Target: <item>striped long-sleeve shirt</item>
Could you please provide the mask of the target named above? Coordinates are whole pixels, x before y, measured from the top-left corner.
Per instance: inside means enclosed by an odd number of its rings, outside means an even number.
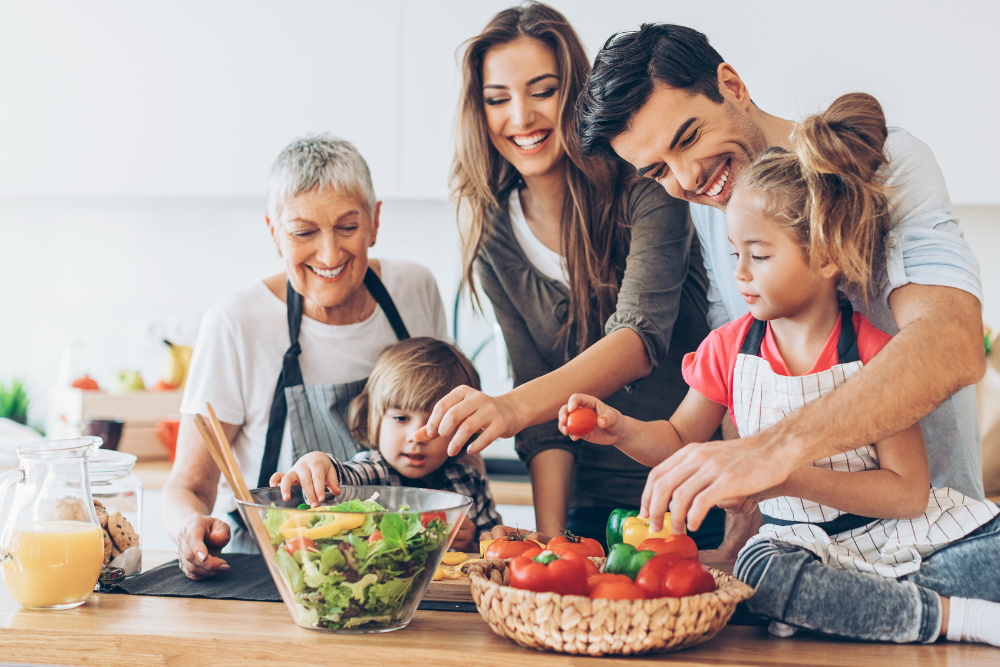
[[[486,479],[481,472],[472,465],[451,458],[440,468],[442,482],[437,490],[448,491],[471,497],[473,503],[468,516],[477,528],[477,532],[488,531],[503,521],[497,511]],[[379,485],[398,486],[402,485],[399,473],[390,466],[377,450],[367,450],[358,453],[350,461],[342,462],[331,456],[340,483],[350,485]]]

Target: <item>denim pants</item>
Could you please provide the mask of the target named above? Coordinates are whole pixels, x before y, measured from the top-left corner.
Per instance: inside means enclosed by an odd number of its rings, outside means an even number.
[[[961,597],[1000,602],[1000,516],[961,539],[928,556],[919,571],[896,580],[822,564],[814,554],[802,547],[774,540],[761,540],[739,554],[734,572],[735,576],[755,589],[755,594],[746,604],[751,612],[797,627],[828,635],[852,639],[903,643],[934,641],[937,637],[941,622],[941,597]]]

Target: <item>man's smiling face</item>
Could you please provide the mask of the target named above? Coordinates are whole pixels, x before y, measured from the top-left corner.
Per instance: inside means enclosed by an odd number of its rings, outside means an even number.
[[[725,210],[736,178],[767,146],[767,139],[749,114],[750,99],[734,93],[721,76],[724,103],[717,104],[704,95],[660,84],[656,85],[649,99],[632,118],[627,130],[610,141],[611,148],[622,158],[633,165],[641,176],[657,180],[672,197]],[[743,94],[747,90],[740,85]]]

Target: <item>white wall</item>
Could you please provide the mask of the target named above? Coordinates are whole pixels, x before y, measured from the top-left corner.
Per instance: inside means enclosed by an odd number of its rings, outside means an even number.
[[[356,142],[371,164],[380,193],[385,197],[444,199],[451,152],[451,126],[457,91],[455,48],[514,0],[398,0],[265,2],[261,0],[177,0],[162,4],[116,0],[0,2],[0,195],[69,194],[259,197],[273,156],[296,135],[329,129]],[[902,125],[934,147],[957,204],[1000,204],[1000,192],[989,166],[1000,151],[1000,130],[994,116],[1000,102],[993,69],[1000,58],[1000,3],[990,0],[939,1],[927,0],[804,2],[799,0],[687,2],[667,1],[553,0],[572,21],[592,54],[614,30],[634,29],[643,21],[669,21],[699,28],[746,79],[755,100],[766,110],[791,119],[818,109],[841,93],[864,89],[881,99],[891,122]]]
[[[379,194],[387,200],[376,256],[412,258],[431,266],[449,304],[459,277],[454,212],[446,201],[453,112],[458,88],[455,48],[512,1],[370,0],[363,2],[176,1],[165,3],[0,0],[0,378],[25,377],[39,400],[32,417],[40,421],[44,390],[55,380],[61,350],[68,344],[75,350],[73,373],[89,370],[102,381],[121,368],[138,367],[150,382],[158,376],[163,335],[190,342],[204,308],[223,293],[282,269],[265,232],[262,213],[268,167],[278,151],[296,135],[329,129],[355,142],[370,162]],[[700,28],[746,79],[755,100],[768,111],[792,118],[819,108],[842,92],[865,89],[882,99],[890,121],[906,127],[933,147],[963,216],[963,227],[981,261],[987,297],[985,319],[1000,326],[1000,196],[993,167],[1000,143],[995,111],[1000,104],[993,65],[1000,60],[1000,3],[988,2],[741,2],[554,0],[574,24],[592,54],[613,30],[636,28],[642,21],[672,21]],[[470,349],[490,332],[480,326],[467,329],[462,342]]]

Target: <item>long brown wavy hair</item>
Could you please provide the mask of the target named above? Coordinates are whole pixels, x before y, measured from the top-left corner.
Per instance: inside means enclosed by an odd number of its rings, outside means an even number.
[[[622,188],[628,178],[623,163],[583,156],[573,120],[575,102],[591,70],[581,40],[562,14],[547,5],[531,2],[502,11],[491,20],[482,33],[466,42],[463,58],[463,86],[458,105],[456,150],[450,174],[451,193],[457,203],[462,242],[463,286],[468,288],[476,306],[480,304],[474,281],[474,265],[486,238],[494,233],[493,217],[508,204],[505,195],[522,181],[519,172],[496,150],[489,138],[483,94],[482,65],[489,49],[526,37],[538,40],[554,53],[559,73],[559,115],[556,136],[566,153],[567,194],[561,217],[561,252],[566,262],[570,292],[568,318],[559,335],[574,331],[579,351],[598,338],[605,322],[614,311],[630,238],[624,223]]]
[[[747,198],[758,210],[781,223],[799,241],[809,262],[832,261],[841,269],[842,286],[858,293],[867,300],[870,295],[873,267],[884,252],[884,241],[890,227],[889,208],[890,192],[879,176],[880,169],[887,163],[884,148],[888,132],[882,107],[873,96],[863,93],[841,95],[826,111],[808,117],[795,127],[791,138],[792,152],[770,148],[741,174],[734,187],[734,194]]]

